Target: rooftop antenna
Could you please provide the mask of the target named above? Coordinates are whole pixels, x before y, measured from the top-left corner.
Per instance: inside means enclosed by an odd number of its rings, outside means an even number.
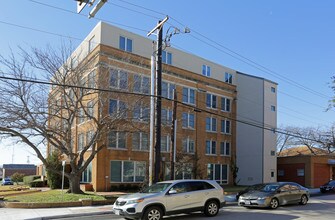
[[[27,156],[27,164],[30,164],[30,158],[29,160],[30,156]]]
[[[13,146],[12,153],[12,164],[14,164],[14,148]]]

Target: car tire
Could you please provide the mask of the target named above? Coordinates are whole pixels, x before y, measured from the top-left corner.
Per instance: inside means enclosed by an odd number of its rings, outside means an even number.
[[[302,195],[301,198],[300,202],[298,203],[301,205],[306,205],[308,201],[308,197],[306,195]]]
[[[219,211],[220,208],[218,202],[214,200],[210,200],[212,201],[208,201],[205,206],[204,214],[209,217],[212,217],[217,215]]]
[[[279,205],[279,202],[277,198],[272,198],[270,202],[270,208],[273,209],[277,209]]]
[[[161,220],[163,216],[163,213],[161,208],[157,206],[154,206],[147,208],[145,212],[144,213],[143,220]]]

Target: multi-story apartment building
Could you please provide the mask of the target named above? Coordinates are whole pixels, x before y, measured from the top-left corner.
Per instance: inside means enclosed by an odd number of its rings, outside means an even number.
[[[152,40],[105,23],[99,22],[74,53],[79,60],[90,60],[91,70],[84,76],[83,85],[89,87],[90,82],[95,82],[95,87],[112,90],[109,92],[98,92],[85,101],[87,105],[87,110],[101,118],[106,117],[115,118],[113,126],[109,126],[105,134],[96,144],[105,147],[96,155],[91,164],[83,174],[82,183],[92,183],[94,190],[99,191],[110,190],[114,185],[137,184],[148,180],[149,152],[149,137],[150,65],[150,58],[153,53]],[[233,184],[234,171],[236,166],[236,142],[237,134],[236,130],[237,106],[237,72],[231,69],[191,54],[172,48],[168,47],[163,50],[162,59],[163,63],[162,72],[162,115],[161,164],[162,170],[161,179],[169,179],[171,142],[172,108],[173,89],[177,92],[177,124],[175,178],[196,178],[213,179],[222,184]],[[84,118],[79,117],[72,125],[74,135],[72,144],[77,151],[81,150],[87,141],[91,140],[91,130],[90,121]],[[94,100],[98,100],[96,105],[88,104]]]
[[[275,131],[277,124],[277,83],[262,78],[249,75],[237,71],[237,121],[237,166],[239,169],[237,178],[237,182],[242,185],[249,185],[266,182],[275,182],[277,178],[276,145],[276,135]]]

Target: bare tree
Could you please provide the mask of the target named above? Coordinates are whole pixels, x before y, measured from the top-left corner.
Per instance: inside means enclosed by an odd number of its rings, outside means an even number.
[[[9,57],[0,56],[0,69],[1,79],[0,92],[1,96],[0,103],[0,133],[1,137],[15,138],[32,148],[48,170],[61,174],[61,172],[49,164],[42,152],[47,145],[49,153],[57,149],[65,159],[72,170],[64,175],[69,179],[70,185],[69,191],[73,193],[81,193],[80,182],[82,174],[100,150],[106,146],[107,133],[111,130],[129,130],[129,124],[123,123],[129,116],[126,106],[120,107],[119,101],[114,105],[109,102],[110,96],[100,88],[109,88],[108,81],[100,77],[104,71],[111,71],[110,69],[97,65],[97,56],[88,56],[83,59],[80,52],[73,53],[73,48],[64,44],[59,51],[49,47],[42,49],[33,48],[28,50],[19,47],[19,55],[15,56],[13,51]],[[41,78],[53,85],[40,83]],[[115,91],[114,96],[119,98],[121,94]],[[82,141],[85,136],[86,142]],[[141,99],[132,97],[136,100]]]
[[[282,126],[282,127],[277,130],[283,131],[285,132],[278,132],[277,135],[277,139],[276,143],[277,149],[277,154],[279,155],[281,154],[283,150],[287,149],[292,145],[292,141],[294,140],[293,136],[290,135],[289,132],[295,130],[291,127],[286,127]]]

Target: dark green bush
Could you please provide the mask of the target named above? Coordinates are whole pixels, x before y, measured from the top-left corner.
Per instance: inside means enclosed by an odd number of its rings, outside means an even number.
[[[33,181],[29,184],[31,188],[32,187],[43,187],[47,185],[47,181],[45,180],[46,181],[42,181],[41,179],[37,179]]]

